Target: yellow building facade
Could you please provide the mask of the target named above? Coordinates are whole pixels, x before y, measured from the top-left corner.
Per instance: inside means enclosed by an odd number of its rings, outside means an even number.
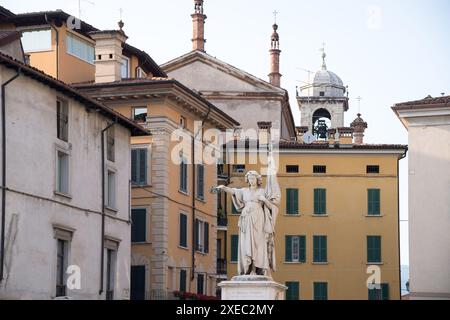
[[[308,144],[297,142],[281,142],[279,149],[278,181],[281,189],[280,209],[276,224],[276,258],[277,270],[272,275],[275,281],[288,286],[287,299],[328,299],[332,300],[347,299],[366,300],[382,293],[368,290],[367,281],[376,268],[383,294],[379,298],[400,300],[399,235],[398,179],[398,161],[405,155],[406,147],[398,145],[351,145],[346,148],[329,148],[328,144]],[[218,240],[228,244],[220,249],[227,263],[226,273],[228,279],[237,274],[237,242],[239,213],[234,209],[230,197],[224,197],[219,210],[227,208],[227,226],[219,233]],[[241,165],[224,166],[230,171],[229,187],[245,187],[244,174],[247,170],[265,171],[263,164],[246,164],[241,161]],[[250,163],[249,154],[247,149],[246,163]],[[235,154],[243,155],[243,151],[236,150]],[[372,196],[378,194],[378,198]]]

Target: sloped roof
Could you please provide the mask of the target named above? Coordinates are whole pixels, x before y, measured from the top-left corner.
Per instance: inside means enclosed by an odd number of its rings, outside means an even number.
[[[38,69],[25,64],[13,58],[2,53],[0,53],[0,65],[3,65],[8,68],[16,70],[22,75],[24,75],[34,79],[78,101],[87,107],[96,111],[98,111],[105,116],[116,121],[121,125],[129,129],[133,135],[139,136],[140,135],[150,135],[150,133],[142,127],[114,110],[86,96],[71,86],[46,74]]]

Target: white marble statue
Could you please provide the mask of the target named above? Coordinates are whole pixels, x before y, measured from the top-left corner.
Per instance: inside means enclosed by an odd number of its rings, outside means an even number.
[[[278,212],[278,206],[280,202],[280,190],[276,178],[276,174],[268,174],[266,188],[262,189],[262,177],[257,171],[248,171],[245,176],[245,180],[248,184],[248,188],[231,188],[224,186],[215,187],[216,190],[222,190],[231,195],[234,206],[241,213],[238,224],[239,230],[238,261],[238,275],[262,275],[269,276],[271,271],[276,271],[275,258],[274,241],[275,223]]]

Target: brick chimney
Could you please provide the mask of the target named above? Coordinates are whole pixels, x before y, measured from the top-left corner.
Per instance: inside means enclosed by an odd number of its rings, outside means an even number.
[[[207,17],[203,12],[203,0],[194,0],[195,3],[194,12],[191,16],[193,20],[193,36],[192,40],[193,46],[193,50],[205,51],[205,43],[206,41],[204,35],[204,29],[205,21]]]
[[[128,38],[122,30],[110,30],[108,31],[95,31],[89,33],[90,37],[96,42],[95,49],[95,58],[94,62],[95,66],[95,83],[103,83],[121,80],[122,52],[122,46]]]
[[[279,36],[277,32],[278,26],[276,23],[273,26],[273,31],[271,39],[270,60],[270,65],[269,82],[273,85],[279,87],[281,86],[281,81],[280,66],[280,55],[281,51],[279,48]]]
[[[258,139],[260,146],[263,145],[268,145],[270,141],[271,137],[271,134],[272,122],[266,121],[262,122],[257,122],[258,128]]]
[[[361,118],[361,114],[359,112],[356,119],[351,123],[351,126],[354,130],[354,143],[358,145],[364,144],[363,143],[364,133],[368,126],[366,122]]]

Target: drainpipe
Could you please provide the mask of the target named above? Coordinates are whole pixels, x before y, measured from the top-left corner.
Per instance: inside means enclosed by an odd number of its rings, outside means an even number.
[[[49,24],[51,28],[55,31],[56,37],[56,79],[60,80],[59,79],[59,31],[48,19],[47,14],[45,14],[45,20],[47,24]]]
[[[101,233],[101,256],[100,254],[101,259],[100,282],[100,286],[99,295],[103,294],[104,282],[104,247],[105,225],[105,172],[106,168],[105,155],[105,135],[104,137],[105,132],[117,123],[117,117],[114,122],[110,124],[105,128],[101,132],[101,152],[102,152],[101,156],[102,184],[102,210]]]
[[[19,77],[21,69],[19,68],[14,76],[4,83],[1,87],[1,98],[2,130],[2,198],[1,229],[1,244],[0,267],[0,283],[4,278],[4,274],[5,242],[5,231],[6,209],[6,117],[6,96],[5,98],[6,90],[6,86],[17,78]]]
[[[208,112],[202,120],[201,127],[197,133],[194,133],[192,140],[192,150],[191,154],[192,170],[192,227],[193,225],[192,232],[192,263],[191,282],[195,279],[195,245],[196,247],[195,239],[196,241],[195,232],[196,227],[195,224],[195,213],[196,209],[195,204],[196,203],[195,196],[196,198],[195,192],[196,192],[195,188],[196,184],[195,155],[195,141],[197,138],[198,134],[202,132],[203,125],[209,116],[211,109],[208,105]],[[202,141],[203,143],[203,136]]]

